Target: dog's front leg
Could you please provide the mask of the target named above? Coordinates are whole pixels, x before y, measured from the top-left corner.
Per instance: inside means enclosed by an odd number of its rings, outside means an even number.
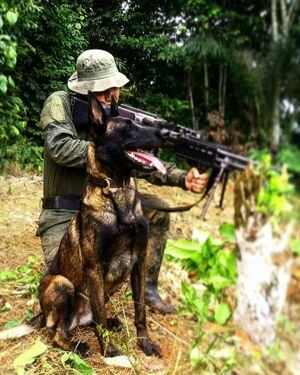
[[[93,316],[93,318],[96,324],[95,329],[95,333],[97,337],[101,350],[102,354],[107,357],[112,357],[120,354],[120,352],[113,346],[109,343],[109,335],[107,335],[106,324],[107,317],[106,319],[105,299],[104,292],[103,271],[100,263],[98,262],[91,267],[88,267],[87,272],[87,284],[89,292],[90,299]]]
[[[137,238],[139,239],[139,258],[133,268],[131,275],[131,283],[134,303],[135,311],[135,324],[137,332],[138,343],[140,347],[146,355],[154,355],[162,357],[162,352],[159,346],[150,339],[148,335],[146,323],[145,293],[146,285],[146,269],[145,264],[147,241],[147,226],[143,226],[140,228],[141,234],[137,234]]]

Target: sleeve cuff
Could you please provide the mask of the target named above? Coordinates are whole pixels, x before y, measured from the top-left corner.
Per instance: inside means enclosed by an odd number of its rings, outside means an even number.
[[[187,177],[187,172],[184,172],[184,174],[183,172],[179,178],[179,185],[182,189],[187,190],[185,183],[186,175]]]

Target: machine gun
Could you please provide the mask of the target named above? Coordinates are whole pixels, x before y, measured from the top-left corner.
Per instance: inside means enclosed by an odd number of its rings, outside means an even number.
[[[192,205],[172,208],[165,208],[151,207],[159,210],[171,212],[182,211],[186,211],[197,205],[207,194],[208,197],[200,217],[204,221],[206,212],[210,204],[218,184],[223,181],[220,199],[218,207],[222,208],[228,179],[229,172],[236,170],[243,171],[251,161],[250,159],[230,152],[228,148],[222,145],[204,140],[203,134],[180,125],[175,125],[150,112],[126,105],[117,106],[112,95],[111,107],[113,107],[115,115],[131,119],[141,125],[148,126],[152,126],[160,129],[162,137],[162,148],[167,148],[173,150],[177,156],[186,160],[191,166],[195,166],[201,173],[210,168],[212,170],[206,190],[202,197]],[[85,98],[74,96],[71,99],[71,108],[74,125],[78,132],[88,126],[88,103]],[[111,113],[110,107],[107,108],[108,113]],[[175,130],[170,130],[172,126]]]
[[[219,183],[223,182],[220,199],[218,207],[222,209],[229,173],[232,171],[242,171],[248,166],[251,161],[249,158],[234,154],[225,146],[203,140],[202,134],[180,125],[176,125],[174,131],[168,128],[168,122],[149,112],[125,105],[119,106],[119,116],[130,118],[142,125],[153,126],[158,127],[161,131],[163,142],[161,147],[173,150],[177,156],[184,159],[192,166],[197,167],[199,171],[204,171],[211,167],[212,170],[206,191],[200,199],[190,206],[176,207],[176,209],[164,209],[164,211],[186,211],[198,204],[206,195],[209,195],[199,218],[205,220],[205,215],[210,204],[216,189]]]

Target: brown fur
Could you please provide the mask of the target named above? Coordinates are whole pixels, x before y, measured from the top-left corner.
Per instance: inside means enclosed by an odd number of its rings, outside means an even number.
[[[77,349],[84,355],[88,348],[84,343],[79,346],[69,341],[68,336],[71,329],[76,325],[87,323],[91,316],[96,326],[95,331],[103,354],[110,356],[118,354],[115,348],[102,338],[102,329],[110,325],[106,318],[105,303],[110,295],[117,290],[118,286],[130,275],[135,307],[135,323],[137,331],[139,345],[147,355],[156,355],[161,356],[161,349],[149,339],[146,326],[145,301],[145,264],[148,229],[148,224],[143,214],[140,201],[134,180],[130,179],[130,183],[123,187],[115,188],[101,188],[93,185],[87,184],[79,212],[72,220],[62,240],[56,257],[52,263],[49,271],[43,278],[40,285],[40,302],[46,325],[52,335],[52,341],[54,345],[64,349]],[[90,174],[97,178],[105,178],[124,179],[119,173],[105,166],[97,157],[97,147],[96,142],[89,145],[87,167]],[[100,122],[99,117],[95,120]]]

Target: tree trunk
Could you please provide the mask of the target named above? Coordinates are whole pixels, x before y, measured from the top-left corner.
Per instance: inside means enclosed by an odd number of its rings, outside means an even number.
[[[188,91],[189,97],[190,107],[192,118],[192,126],[194,130],[198,130],[199,129],[198,124],[198,122],[195,111],[193,94],[192,81],[191,72],[192,71],[188,70]]]
[[[237,305],[234,315],[235,320],[255,343],[266,345],[273,344],[275,337],[275,331],[279,315],[283,307],[291,272],[291,260],[285,251],[292,228],[288,228],[280,239],[275,240],[271,224],[271,218],[256,210],[258,194],[264,183],[262,176],[257,174],[256,176],[250,168],[241,173],[235,185],[235,215],[236,237],[240,258],[238,262]]]
[[[222,96],[223,80],[223,69],[221,65],[220,64],[219,71],[219,77],[218,94],[218,110],[220,114],[222,110]]]
[[[206,116],[208,114],[209,110],[209,84],[208,71],[208,67],[207,62],[205,59],[203,64],[204,82],[204,103]]]
[[[276,84],[274,92],[274,99],[272,112],[272,116],[271,120],[272,122],[271,143],[271,153],[273,158],[273,162],[275,162],[276,158],[279,148],[281,132],[280,117],[280,82],[279,80]]]
[[[271,119],[271,152],[274,163],[279,149],[281,129],[280,124],[280,87],[281,83],[278,76],[274,78],[277,80],[274,92],[273,106],[272,110]],[[277,5],[278,0],[272,0],[271,5],[272,32],[272,38],[274,43],[278,42],[279,35],[278,28]]]
[[[271,5],[271,9],[272,27],[272,38],[274,42],[277,42],[278,40],[278,27],[277,10],[277,0],[272,0]]]
[[[227,68],[226,65],[223,69],[223,77],[222,94],[222,104],[220,113],[224,120],[225,116],[225,112],[226,94],[227,76]]]

